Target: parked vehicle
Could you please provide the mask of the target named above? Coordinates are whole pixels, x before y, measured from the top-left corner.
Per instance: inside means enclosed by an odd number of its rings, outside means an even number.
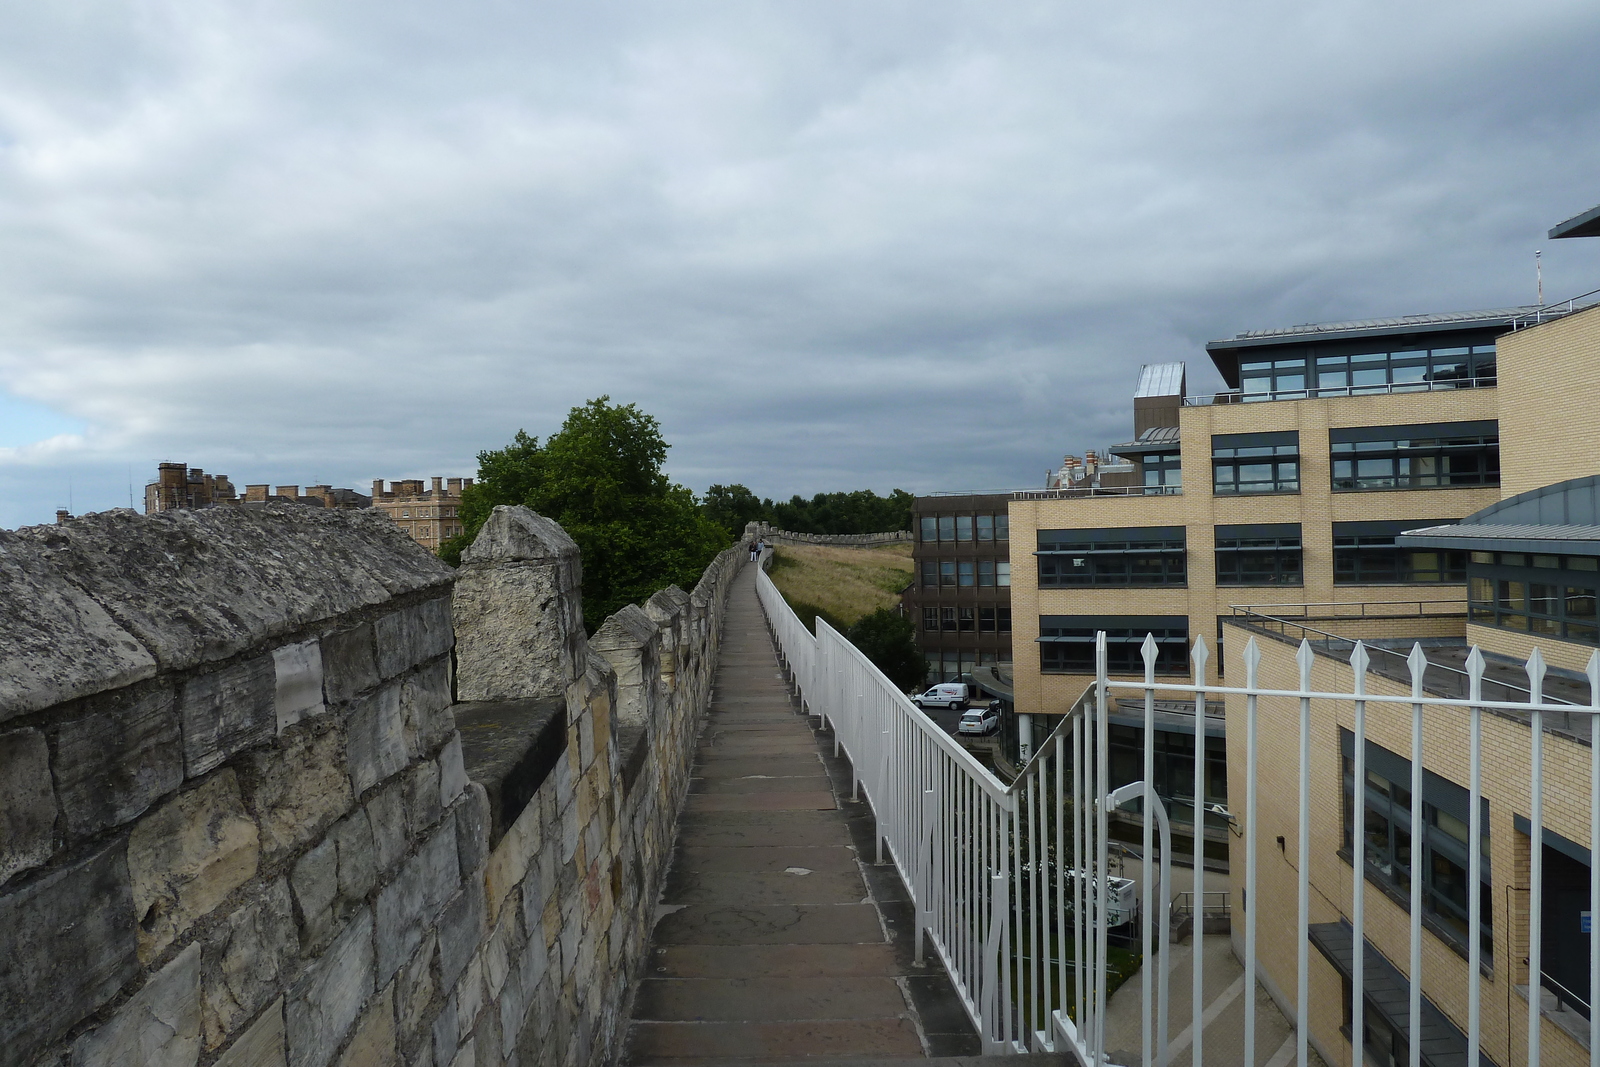
[[[965,712],[958,723],[957,732],[963,734],[973,734],[984,735],[998,729],[1000,720],[1000,701],[996,700],[981,709],[973,709]]]
[[[942,683],[933,686],[924,693],[911,697],[912,702],[925,709],[929,707],[944,707],[954,710],[965,708],[968,702],[969,692],[967,685],[963,683]]]

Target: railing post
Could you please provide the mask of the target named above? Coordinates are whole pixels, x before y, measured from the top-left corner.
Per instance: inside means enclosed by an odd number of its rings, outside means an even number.
[[[1194,894],[1197,907],[1192,929],[1192,1016],[1191,1027],[1193,1051],[1191,1062],[1198,1065],[1203,1063],[1204,965],[1204,815],[1205,764],[1204,737],[1206,707],[1206,670],[1209,654],[1204,636],[1196,638],[1191,654],[1193,683],[1197,688],[1195,699],[1195,726],[1194,787],[1192,833]]]

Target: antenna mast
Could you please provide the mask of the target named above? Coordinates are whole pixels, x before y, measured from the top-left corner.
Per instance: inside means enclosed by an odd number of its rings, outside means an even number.
[[[1543,307],[1545,302],[1543,297],[1542,284],[1542,263],[1541,261],[1542,251],[1537,249],[1535,253],[1536,265],[1537,297],[1538,306]]]

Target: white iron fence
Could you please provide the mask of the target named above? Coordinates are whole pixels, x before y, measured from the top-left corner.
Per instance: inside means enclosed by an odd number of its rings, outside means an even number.
[[[1156,681],[1156,642],[1144,641],[1144,682],[1109,681],[1105,634],[1096,636],[1097,681],[1041,743],[1014,782],[1004,784],[922,713],[849,642],[820,619],[810,634],[763,572],[757,575],[759,598],[809,712],[825,721],[853,766],[853,792],[866,792],[876,817],[878,862],[893,861],[915,903],[918,960],[926,939],[943,962],[989,1054],[1072,1049],[1089,1065],[1106,1064],[1108,987],[1115,979],[1109,932],[1135,914],[1140,949],[1141,1045],[1144,1065],[1163,1064],[1181,1046],[1199,1065],[1205,1043],[1204,1025],[1190,1026],[1176,1046],[1169,1042],[1170,835],[1161,801],[1143,785],[1155,781],[1155,700],[1183,700],[1200,709],[1208,697],[1242,699],[1245,767],[1229,769],[1235,797],[1243,786],[1242,830],[1229,859],[1242,878],[1244,988],[1254,990],[1258,975],[1258,730],[1263,699],[1298,711],[1298,796],[1273,796],[1275,810],[1298,809],[1294,975],[1281,971],[1276,980],[1295,1019],[1311,1018],[1310,932],[1313,703],[1353,708],[1353,782],[1367,782],[1367,724],[1373,715],[1410,727],[1410,827],[1424,827],[1424,709],[1449,709],[1469,723],[1469,842],[1483,841],[1484,712],[1529,720],[1528,838],[1545,840],[1544,715],[1558,708],[1544,698],[1545,664],[1536,650],[1527,664],[1529,702],[1484,700],[1485,659],[1475,648],[1467,660],[1468,695],[1451,700],[1423,692],[1426,659],[1419,646],[1410,655],[1411,695],[1366,692],[1367,648],[1358,641],[1349,656],[1355,682],[1350,693],[1313,690],[1314,650],[1302,640],[1296,657],[1298,688],[1272,689],[1258,685],[1261,654],[1253,637],[1242,652],[1243,687],[1205,685],[1208,650],[1203,638],[1192,646],[1192,682]],[[1109,714],[1116,690],[1143,695],[1143,781],[1109,790]],[[1465,1063],[1500,1062],[1513,1042],[1509,1008],[1491,1049],[1485,1043],[1483,981],[1464,981],[1457,972],[1442,1001],[1465,1006],[1449,1019],[1465,1041]],[[1441,989],[1423,967],[1423,877],[1409,878],[1409,953],[1393,962],[1410,978],[1404,1034],[1423,1034],[1423,996],[1437,1012]],[[1364,863],[1353,862],[1349,871],[1350,984],[1348,1034],[1363,1034],[1369,973]],[[1142,819],[1144,870],[1136,892],[1112,871],[1108,811],[1139,794],[1155,817]],[[1543,849],[1528,850],[1526,926],[1521,935],[1529,975],[1542,975]],[[1527,996],[1525,1027],[1509,1060],[1541,1064],[1541,995]],[[1466,974],[1482,974],[1481,891],[1468,892]],[[1600,746],[1589,747],[1589,854],[1600,855]],[[1190,1020],[1205,1020],[1203,951],[1192,951]],[[1245,994],[1242,1063],[1256,1064],[1256,996]],[[1588,936],[1590,990],[1600,989],[1600,922]],[[1467,847],[1467,886],[1481,886],[1483,849]],[[1600,1040],[1581,1053],[1575,1044],[1550,1062],[1584,1059],[1600,1067]],[[1296,1027],[1295,1063],[1308,1063],[1308,1028]],[[1206,901],[1203,863],[1193,863],[1192,899]],[[1206,782],[1206,746],[1194,744],[1195,784]],[[1432,1061],[1420,1040],[1406,1043],[1411,1067]],[[1158,832],[1162,838],[1159,888],[1148,875]],[[1600,652],[1589,661],[1590,692],[1600,697]],[[1589,882],[1589,914],[1600,915],[1600,877]],[[1365,827],[1368,793],[1357,787],[1362,806],[1351,825]],[[1548,978],[1539,983],[1570,1003],[1575,996]],[[1600,700],[1583,709],[1561,704],[1561,713],[1600,713]]]

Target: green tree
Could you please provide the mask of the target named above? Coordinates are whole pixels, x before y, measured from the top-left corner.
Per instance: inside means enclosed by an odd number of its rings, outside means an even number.
[[[771,500],[763,501],[742,484],[725,485],[715,484],[708,489],[702,502],[702,507],[709,517],[729,532],[730,538],[737,540],[742,537],[746,524],[753,521],[768,520],[772,507]]]
[[[479,453],[479,480],[463,494],[463,535],[454,541],[469,545],[496,504],[523,504],[561,524],[582,551],[585,626],[592,633],[604,619],[627,603],[640,603],[668,584],[691,589],[713,557],[731,542],[725,531],[702,511],[691,492],[671,482],[662,470],[668,447],[656,419],[631,404],[615,405],[607,395],[572,409],[562,427],[542,445],[521,431],[506,449]]]
[[[811,500],[795,495],[786,503],[769,504],[770,521],[780,529],[819,534],[871,533],[910,529],[912,493],[897,489],[883,498],[870,490],[816,494]]]
[[[919,689],[925,681],[927,663],[922,653],[917,647],[913,622],[892,608],[883,608],[862,617],[844,632],[846,637],[884,673],[889,680],[903,690]]]

